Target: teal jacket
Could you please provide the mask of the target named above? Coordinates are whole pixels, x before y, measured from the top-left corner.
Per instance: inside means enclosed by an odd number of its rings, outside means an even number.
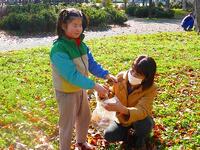
[[[74,39],[69,39],[65,37],[62,37],[56,40],[53,44],[53,46],[50,53],[50,57],[52,66],[52,69],[53,81],[55,89],[60,91],[69,93],[78,91],[82,89],[89,89],[93,88],[95,84],[92,80],[88,78],[88,74],[89,72],[98,77],[103,78],[109,73],[108,71],[103,69],[94,59],[89,49],[86,45],[82,40],[84,39],[84,35],[82,35],[81,38],[81,42],[80,46],[77,45]]]

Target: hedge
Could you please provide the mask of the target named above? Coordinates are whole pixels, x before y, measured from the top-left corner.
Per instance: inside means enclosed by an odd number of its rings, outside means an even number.
[[[92,6],[86,5],[74,5],[74,6],[62,4],[57,5],[37,4],[26,4],[28,5],[19,6],[21,5],[8,6],[7,10],[8,14],[4,18],[0,20],[0,28],[4,30],[16,31],[25,32],[35,33],[42,32],[55,32],[57,18],[58,14],[61,9],[69,7],[73,7],[77,8],[81,10],[88,16],[89,20],[89,26],[94,27],[104,25],[106,26],[110,24],[123,24],[127,19],[126,13],[122,11],[110,6],[106,8],[93,5]]]
[[[129,5],[126,9],[125,13],[126,12],[129,16],[139,17],[140,18],[145,18],[150,17],[149,14],[150,10],[151,12],[151,17],[154,18],[173,18],[175,13],[173,10],[165,11],[163,8],[159,7],[154,7],[150,9],[149,7],[142,7],[131,5]]]

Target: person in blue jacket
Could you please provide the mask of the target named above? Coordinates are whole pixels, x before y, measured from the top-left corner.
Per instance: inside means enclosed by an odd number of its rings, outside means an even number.
[[[193,13],[190,13],[190,14],[184,17],[181,23],[181,25],[185,31],[191,31],[194,25],[194,17]]]

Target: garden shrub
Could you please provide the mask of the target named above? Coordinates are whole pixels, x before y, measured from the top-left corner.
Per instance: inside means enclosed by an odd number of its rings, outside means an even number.
[[[52,32],[55,30],[56,22],[56,14],[53,13],[47,10],[45,10],[35,14],[23,13],[19,14],[15,13],[11,13],[6,17],[2,20],[1,24],[1,28],[5,29],[6,30],[11,30],[18,31],[35,33],[36,32]]]
[[[8,5],[7,7],[8,13],[15,13],[13,12],[18,13],[37,13],[43,10],[47,10],[53,8],[49,5],[47,4],[30,4],[32,3],[25,5],[21,6],[23,5]]]
[[[107,8],[96,6],[92,6],[84,4],[73,5],[65,4],[62,3],[57,5],[41,4],[34,4],[20,5],[16,5],[8,6],[8,15],[3,17],[4,18],[0,20],[0,28],[6,30],[18,31],[23,32],[29,32],[33,33],[42,32],[54,32],[56,27],[57,16],[61,9],[69,7],[74,7],[80,9],[88,16],[89,20],[89,26],[93,27],[94,26],[102,26],[100,25],[106,26],[112,23],[117,24],[123,24],[126,20],[127,22],[127,17],[125,13],[123,11],[119,11],[116,9],[112,7]]]
[[[149,11],[151,10],[151,17],[156,18],[173,18],[175,13],[173,10],[165,11],[163,8],[159,7],[153,7],[150,9],[149,7],[143,7],[135,6],[131,5],[133,6],[128,6],[127,10],[126,8],[126,13],[130,16],[136,16],[134,17],[144,18],[149,17]]]
[[[125,10],[126,14],[128,14],[130,16],[135,16],[135,12],[137,7],[134,5],[128,5],[128,6]]]
[[[109,21],[108,19],[109,23],[119,24],[122,24],[128,20],[127,16],[126,15],[123,11],[119,10],[115,9],[117,8],[110,7],[108,7],[105,9],[108,14]]]
[[[175,13],[173,10],[165,11],[161,8],[158,8],[154,10],[154,17],[157,18],[173,18]]]
[[[135,16],[139,18],[145,18],[149,16],[149,8],[147,7],[137,7],[136,11],[135,12]]]
[[[107,12],[103,9],[91,8],[85,7],[80,9],[88,16],[89,20],[89,26],[95,26],[106,25],[108,21],[108,17]]]
[[[126,15],[121,11],[120,11],[116,13],[112,18],[114,24],[124,24],[124,21],[125,23],[128,19]]]
[[[171,2],[171,4],[170,2],[171,8],[176,9],[182,9],[182,2]]]

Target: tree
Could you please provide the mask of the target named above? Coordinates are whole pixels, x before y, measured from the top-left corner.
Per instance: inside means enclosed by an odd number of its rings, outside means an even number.
[[[102,0],[102,4],[104,7],[109,6],[111,5],[112,1],[113,0]]]
[[[155,0],[155,6],[158,7],[159,1],[160,0]]]
[[[168,11],[170,8],[170,0],[166,0],[166,4],[165,9]]]
[[[123,0],[125,8],[126,9],[128,1],[129,0]]]
[[[182,9],[185,10],[186,10],[187,0],[182,0]]]
[[[197,32],[200,33],[200,0],[195,0],[194,3],[195,19],[195,27]]]
[[[142,3],[143,7],[145,4],[145,0],[143,0]]]
[[[153,4],[152,0],[149,0],[149,16],[151,19],[152,15],[152,10]]]
[[[153,4],[153,0],[149,0],[149,5],[151,8]]]

